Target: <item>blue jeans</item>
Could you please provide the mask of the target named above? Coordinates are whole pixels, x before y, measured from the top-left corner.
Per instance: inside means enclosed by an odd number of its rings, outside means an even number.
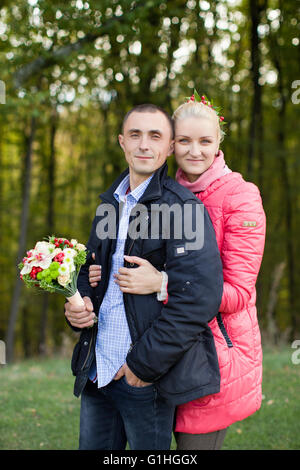
[[[132,387],[127,382],[124,375],[120,380],[110,382],[107,386],[98,389],[96,385],[89,380],[82,394],[81,402],[79,450],[124,450],[128,441],[131,450],[168,450],[171,444],[173,423],[175,407],[169,405],[158,395],[154,384],[143,387]]]

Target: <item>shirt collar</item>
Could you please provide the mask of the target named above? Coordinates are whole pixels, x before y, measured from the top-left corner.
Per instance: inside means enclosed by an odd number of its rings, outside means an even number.
[[[118,202],[122,201],[123,202],[125,201],[125,197],[128,189],[130,185],[130,178],[128,173],[113,193],[115,198]],[[137,187],[132,191],[128,193],[127,197],[129,198],[133,198],[134,202],[138,202],[140,198],[141,198],[149,184],[153,176],[153,173],[148,179],[144,181]]]

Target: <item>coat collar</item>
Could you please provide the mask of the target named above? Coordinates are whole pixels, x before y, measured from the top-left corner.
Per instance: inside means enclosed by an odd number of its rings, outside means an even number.
[[[162,196],[162,188],[164,180],[167,178],[168,170],[167,162],[161,167],[155,171],[153,177],[143,195],[139,201],[141,203],[151,200],[158,199]],[[98,196],[104,201],[115,202],[116,204],[116,200],[114,197],[114,193],[117,188],[121,182],[129,173],[129,168],[127,168],[114,182],[108,190]]]

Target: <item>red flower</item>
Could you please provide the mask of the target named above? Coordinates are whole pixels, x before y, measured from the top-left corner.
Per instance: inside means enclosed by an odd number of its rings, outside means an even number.
[[[33,279],[36,279],[36,276],[38,272],[42,271],[42,268],[38,267],[33,267],[30,273],[30,277]]]
[[[60,252],[62,253],[58,253],[53,259],[53,261],[58,262],[61,264],[63,263],[64,255],[64,253]]]

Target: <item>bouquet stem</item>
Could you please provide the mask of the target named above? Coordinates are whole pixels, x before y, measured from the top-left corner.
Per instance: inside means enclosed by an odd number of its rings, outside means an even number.
[[[66,297],[69,302],[74,306],[78,307],[82,307],[85,308],[85,304],[84,301],[81,296],[78,290],[77,290],[75,294],[69,297]]]

